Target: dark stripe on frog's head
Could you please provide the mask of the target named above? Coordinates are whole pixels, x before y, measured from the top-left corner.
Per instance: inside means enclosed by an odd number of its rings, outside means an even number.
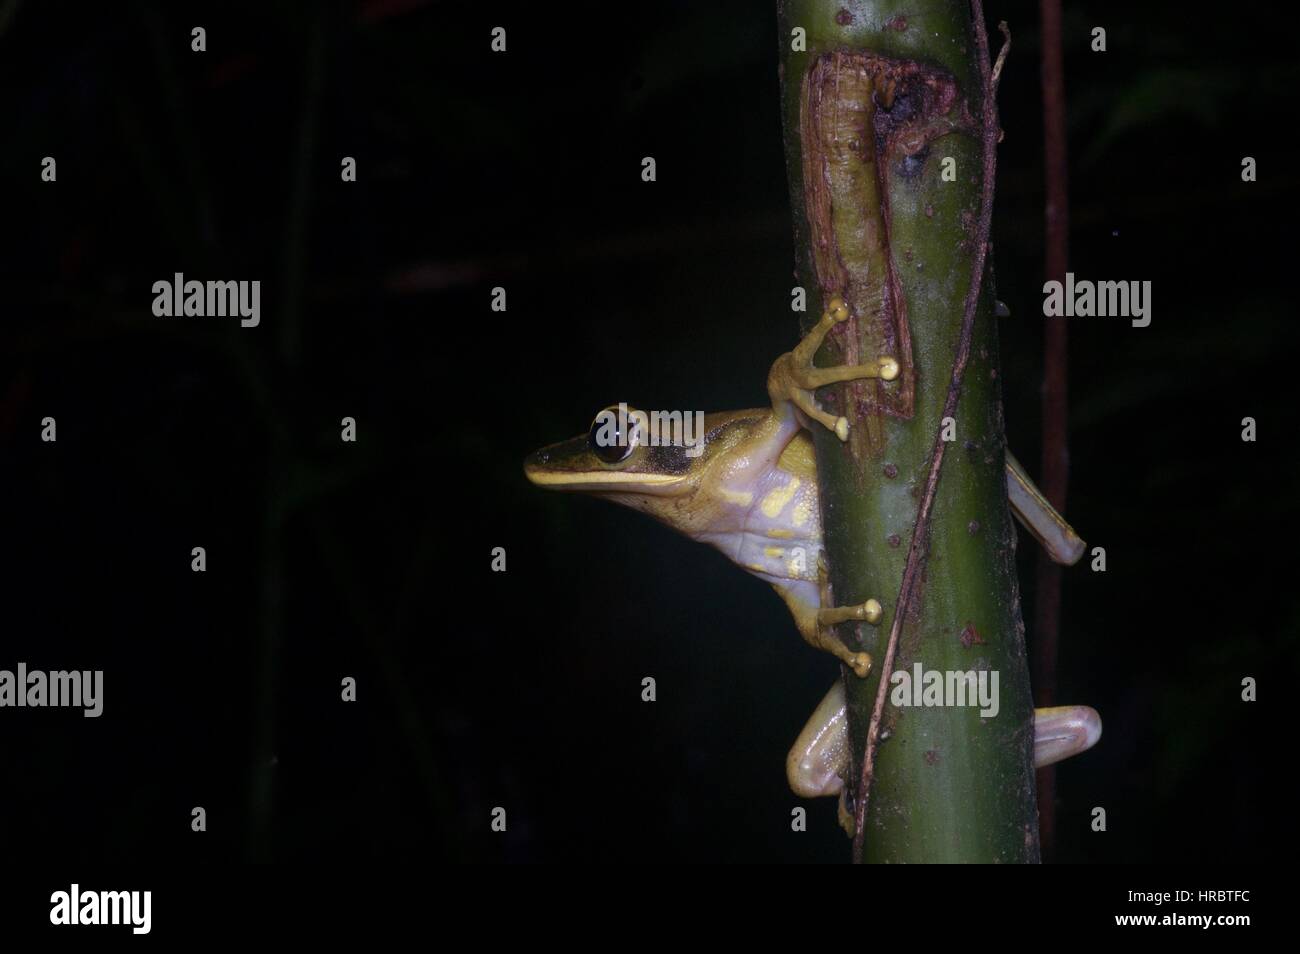
[[[588,436],[580,436],[535,452],[525,461],[525,473],[533,483],[552,489],[599,493],[638,492],[654,494],[671,494],[681,492],[693,471],[719,451],[732,446],[742,439],[758,418],[754,415],[731,413],[705,416],[704,450],[699,452],[699,446],[671,445],[638,445],[625,461],[603,461],[591,448]]]

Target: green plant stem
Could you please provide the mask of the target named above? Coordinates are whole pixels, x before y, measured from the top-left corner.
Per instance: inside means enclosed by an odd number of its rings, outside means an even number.
[[[878,598],[886,609],[881,624],[844,624],[846,642],[871,652],[877,664],[866,680],[845,674],[853,755],[850,788],[860,816],[855,861],[1038,861],[1032,709],[1014,562],[1015,539],[1003,480],[1004,444],[993,293],[985,267],[996,128],[986,50],[965,3],[952,0],[840,2],[789,0],[781,5],[783,110],[800,282],[823,309],[834,294],[846,299],[854,316],[826,342],[818,364],[857,363],[890,352],[904,369],[897,382],[852,382],[819,391],[823,406],[850,419],[853,434],[844,445],[828,432],[815,435],[828,561],[837,605]],[[996,675],[996,716],[976,705],[897,705],[889,671],[912,678],[918,664],[924,673],[976,673],[990,690]],[[807,52],[791,50],[792,30],[806,30]]]

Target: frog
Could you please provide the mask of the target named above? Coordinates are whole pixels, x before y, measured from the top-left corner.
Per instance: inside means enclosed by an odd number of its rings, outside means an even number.
[[[532,484],[548,490],[585,493],[644,513],[680,533],[722,551],[736,565],[770,584],[787,606],[802,637],[812,646],[833,655],[858,678],[866,678],[874,664],[869,653],[849,648],[836,633],[837,624],[853,620],[878,625],[884,610],[876,597],[848,606],[834,606],[823,547],[820,499],[812,430],[824,426],[842,442],[849,438],[850,422],[819,407],[814,392],[829,384],[867,379],[896,380],[900,362],[887,354],[857,365],[815,366],[814,357],[830,331],[851,315],[843,298],[834,295],[818,320],[796,346],[773,362],[767,380],[769,407],[705,414],[700,444],[660,440],[647,432],[645,412],[615,413],[612,406],[599,411],[588,433],[540,449],[526,458],[523,473]],[[840,796],[840,820],[849,830],[843,785],[850,761],[844,682],[838,679],[820,702],[786,757],[786,777],[791,790],[800,797]],[[1057,564],[1074,565],[1087,546],[1032,481],[1010,451],[1005,452],[1006,490],[1013,514]],[[1035,709],[1034,763],[1041,768],[1088,750],[1101,738],[1101,718],[1092,707],[1077,705]]]

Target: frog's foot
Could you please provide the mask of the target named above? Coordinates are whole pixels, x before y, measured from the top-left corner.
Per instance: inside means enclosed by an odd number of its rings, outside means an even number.
[[[894,380],[899,375],[899,364],[893,357],[882,356],[869,363],[821,368],[813,365],[813,358],[831,328],[849,317],[849,308],[841,297],[834,296],[818,322],[792,351],[779,357],[769,373],[768,387],[774,406],[788,400],[805,415],[833,431],[842,441],[848,438],[849,424],[846,418],[834,416],[817,408],[813,391],[830,384],[862,379]]]
[[[865,678],[872,666],[872,659],[867,652],[855,652],[845,647],[830,628],[840,623],[848,621],[864,621],[873,625],[878,624],[883,616],[883,609],[879,601],[873,598],[859,604],[847,606],[834,606],[829,580],[829,573],[823,555],[819,553],[818,562],[819,607],[815,617],[815,636],[809,640],[816,646],[832,653],[843,662],[850,666],[858,677]]]
[[[1040,768],[1058,762],[1089,749],[1099,740],[1102,730],[1101,718],[1095,709],[1085,706],[1065,706],[1035,709],[1035,725],[1034,751],[1035,767]]]
[[[838,805],[838,820],[841,827],[849,838],[853,838],[856,832],[856,818],[849,805],[847,796],[848,791],[846,786],[840,790]]]
[[[866,652],[852,650],[844,644],[831,627],[836,623],[851,620],[862,620],[873,623],[879,621],[881,613],[880,604],[875,600],[869,600],[863,604],[855,606],[814,609],[796,601],[788,602],[800,633],[808,643],[815,648],[829,653],[851,668],[858,677],[866,678],[872,667],[872,657]]]
[[[872,659],[868,653],[848,650],[833,632],[825,628],[850,620],[865,621],[873,625],[879,623],[883,614],[882,606],[876,599],[869,599],[864,603],[852,606],[820,608],[817,613],[818,633],[821,647],[830,651],[852,668],[857,676],[864,679],[872,667]]]

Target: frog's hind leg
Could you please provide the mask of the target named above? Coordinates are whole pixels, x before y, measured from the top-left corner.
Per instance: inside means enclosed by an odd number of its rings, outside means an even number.
[[[791,789],[798,795],[805,797],[833,796],[842,792],[843,775],[850,763],[844,684],[838,680],[819,704],[798,737],[787,758],[787,775]],[[1102,726],[1099,714],[1088,706],[1067,706],[1036,709],[1034,720],[1034,762],[1037,769],[1089,750],[1101,738]]]
[[[1066,706],[1035,709],[1034,767],[1039,768],[1058,762],[1089,749],[1099,740],[1102,730],[1100,715],[1093,709],[1086,706]]]
[[[795,794],[801,797],[812,798],[835,794],[843,787],[841,773],[849,763],[847,717],[842,683],[838,682],[819,704],[788,754],[786,766],[788,783]]]

